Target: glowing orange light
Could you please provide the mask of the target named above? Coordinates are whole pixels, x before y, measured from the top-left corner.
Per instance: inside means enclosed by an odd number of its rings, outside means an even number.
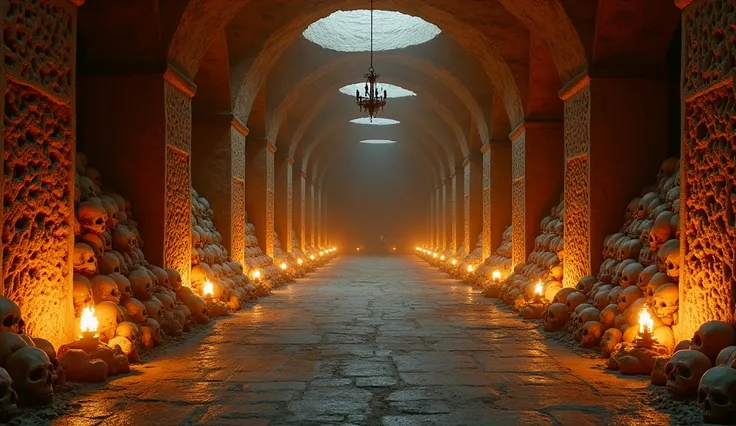
[[[445,261],[445,259],[446,259],[444,255],[442,255],[440,259],[441,261]]]
[[[536,295],[541,296],[543,291],[543,285],[541,280],[536,283],[534,293]]]
[[[83,309],[80,320],[80,329],[82,333],[87,333],[92,334],[97,332],[98,328],[98,321],[95,315],[95,308],[92,306],[88,306]]]
[[[495,281],[500,281],[501,275],[500,271],[496,269],[496,270],[493,271],[492,275],[492,279]]]
[[[314,255],[310,255],[310,260],[315,260],[315,256]]]
[[[455,265],[457,264],[457,260],[456,259],[452,259],[451,263],[453,264],[451,265]]]
[[[301,265],[303,264],[303,259],[299,258],[298,257],[297,262],[300,266]]]
[[[256,269],[253,273],[253,278],[257,280],[259,280],[261,278],[261,274],[260,270]]]
[[[282,270],[286,270],[287,269],[287,265],[284,261],[280,266]]]
[[[357,246],[356,251],[360,251],[360,247],[358,247]]]
[[[433,253],[433,256],[434,258],[438,258],[438,254],[437,253]]]
[[[472,265],[468,265],[467,267],[467,271],[470,273],[474,272],[473,271],[473,267]]]
[[[202,290],[203,296],[208,297],[212,296],[214,293],[214,288],[212,282],[208,279],[206,279],[203,286]]]
[[[393,251],[396,251],[397,250],[396,247],[393,247]]]
[[[639,334],[651,333],[653,331],[653,327],[654,323],[652,318],[648,310],[645,304],[639,314]]]

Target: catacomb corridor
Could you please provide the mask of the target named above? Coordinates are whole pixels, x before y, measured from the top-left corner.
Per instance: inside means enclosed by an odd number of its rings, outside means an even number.
[[[323,425],[643,425],[736,424],[736,93],[736,1],[725,0],[0,0],[2,35],[2,253],[0,297],[0,424],[23,425]]]

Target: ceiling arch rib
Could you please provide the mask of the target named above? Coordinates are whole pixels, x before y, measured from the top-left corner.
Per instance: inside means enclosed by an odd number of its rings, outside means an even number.
[[[348,76],[359,76],[358,72],[365,63],[356,57],[344,57],[334,60],[302,78],[281,101],[269,117],[268,132],[269,140],[276,140],[281,126],[290,111],[301,103],[311,102],[311,98],[307,92],[315,86],[326,95],[356,79],[348,79]],[[434,80],[434,85],[441,85],[449,95],[463,105],[472,118],[473,123],[481,141],[489,140],[489,127],[481,107],[465,85],[450,72],[435,64],[416,57],[395,54],[377,56],[377,61],[388,70],[387,75],[397,75],[391,71],[396,69],[396,64],[402,65],[403,69],[414,71],[428,79]],[[421,85],[424,79],[416,78],[412,80],[413,85]],[[445,95],[441,99],[448,99]]]
[[[338,103],[330,109],[324,110],[311,127],[309,132],[305,133],[301,141],[303,146],[302,155],[303,160],[307,160],[311,154],[315,143],[320,143],[325,140],[324,135],[327,131],[343,126],[354,131],[353,137],[366,139],[385,138],[391,139],[409,137],[414,133],[420,133],[431,145],[436,147],[435,151],[444,159],[447,169],[451,170],[461,163],[463,158],[458,146],[452,142],[452,134],[449,128],[443,125],[433,114],[431,109],[420,105],[413,108],[403,108],[392,116],[402,121],[403,125],[395,126],[379,126],[357,125],[349,123],[349,120],[360,115]],[[343,100],[349,105],[349,100]]]

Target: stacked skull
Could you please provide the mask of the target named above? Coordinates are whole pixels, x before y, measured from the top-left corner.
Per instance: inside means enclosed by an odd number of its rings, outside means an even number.
[[[271,288],[280,284],[281,271],[274,263],[272,259],[264,253],[258,244],[258,240],[255,234],[256,230],[254,224],[247,222],[247,213],[245,216],[246,224],[245,228],[246,232],[246,242],[244,271],[255,285],[256,293],[259,297],[270,294]]]
[[[491,256],[490,255],[478,269],[475,276],[475,285],[482,288],[487,288],[489,285],[494,283],[493,272],[498,271],[501,277],[506,277],[511,273],[512,255],[512,239],[513,231],[511,225],[503,232],[502,242],[498,249]]]

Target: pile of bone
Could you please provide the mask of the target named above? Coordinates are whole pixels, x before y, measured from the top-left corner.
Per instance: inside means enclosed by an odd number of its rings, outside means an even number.
[[[262,249],[259,247],[257,238],[255,234],[256,230],[254,224],[247,222],[247,212],[246,214],[246,236],[245,263],[245,272],[254,283],[256,288],[256,294],[260,297],[270,294],[270,289],[278,285],[281,274],[279,268],[275,265],[270,257],[263,253]]]
[[[173,269],[166,270],[148,263],[142,253],[143,242],[138,232],[137,222],[134,221],[130,202],[103,185],[99,171],[87,165],[86,157],[78,152],[76,164],[78,186],[75,199],[76,226],[75,231],[73,295],[75,315],[79,319],[85,308],[94,307],[94,314],[97,318],[100,340],[112,347],[118,346],[132,361],[136,361],[139,345],[148,348],[159,345],[166,335],[178,336],[189,329],[193,321],[204,323],[208,321],[208,314],[204,300],[200,297],[182,290],[182,281],[179,272]]]
[[[229,259],[227,250],[223,244],[221,235],[216,229],[213,219],[214,213],[206,199],[200,196],[195,190],[191,188],[192,260],[191,291],[204,297],[210,316],[223,316],[240,308],[241,303],[251,300],[255,297],[255,287],[249,282],[248,278],[243,272],[241,263]],[[205,288],[206,283],[208,288],[206,293]]]
[[[459,264],[456,273],[460,278],[467,279],[474,277],[474,273],[477,268],[483,261],[482,254],[483,235],[482,232],[478,234],[476,241],[476,246],[472,252],[470,252],[468,256],[465,256]]]
[[[282,277],[284,281],[292,281],[296,275],[296,271],[295,267],[297,263],[293,254],[288,253],[282,249],[280,240],[277,233],[274,231],[274,262],[281,270]]]
[[[559,204],[551,209],[551,214],[543,219],[540,224],[540,234],[535,240],[534,248],[527,258],[527,262],[516,266],[513,273],[504,280],[499,292],[499,298],[508,304],[512,304],[516,311],[533,298],[536,285],[540,280],[543,284],[543,290],[546,300],[551,300],[554,295],[562,289],[564,250],[563,236],[564,232],[564,199]]]
[[[303,274],[307,265],[306,261],[308,256],[300,249],[300,242],[297,238],[296,232],[292,228],[291,232],[292,244],[292,251],[291,255],[295,263],[294,267],[295,266],[301,276]]]
[[[47,340],[30,336],[24,333],[25,324],[19,307],[9,299],[0,296],[0,422],[11,415],[16,406],[48,405],[53,401],[54,387],[66,383],[66,371],[57,357],[57,353],[53,345]],[[105,379],[109,371],[113,374],[129,372],[128,358],[110,348],[105,347],[105,351],[96,351],[96,355],[110,362],[110,367],[103,362]]]
[[[510,226],[503,232],[502,242],[496,251],[490,256],[484,262],[477,270],[475,276],[475,285],[482,287],[486,287],[487,283],[491,281],[493,272],[498,271],[502,277],[510,275],[512,250],[512,227]]]
[[[623,231],[606,237],[603,252],[604,261],[597,277],[590,276],[580,279],[575,289],[566,289],[554,297],[555,301],[565,306],[553,305],[547,310],[551,323],[557,323],[569,315],[570,319],[566,328],[571,332],[582,347],[594,348],[600,347],[603,357],[609,357],[620,343],[632,343],[637,337],[639,315],[646,306],[654,322],[654,337],[670,353],[675,345],[672,327],[678,322],[679,290],[679,167],[678,158],[670,158],[663,162],[657,175],[657,182],[643,191],[641,197],[633,198],[626,210]],[[557,328],[550,325],[545,328]]]

